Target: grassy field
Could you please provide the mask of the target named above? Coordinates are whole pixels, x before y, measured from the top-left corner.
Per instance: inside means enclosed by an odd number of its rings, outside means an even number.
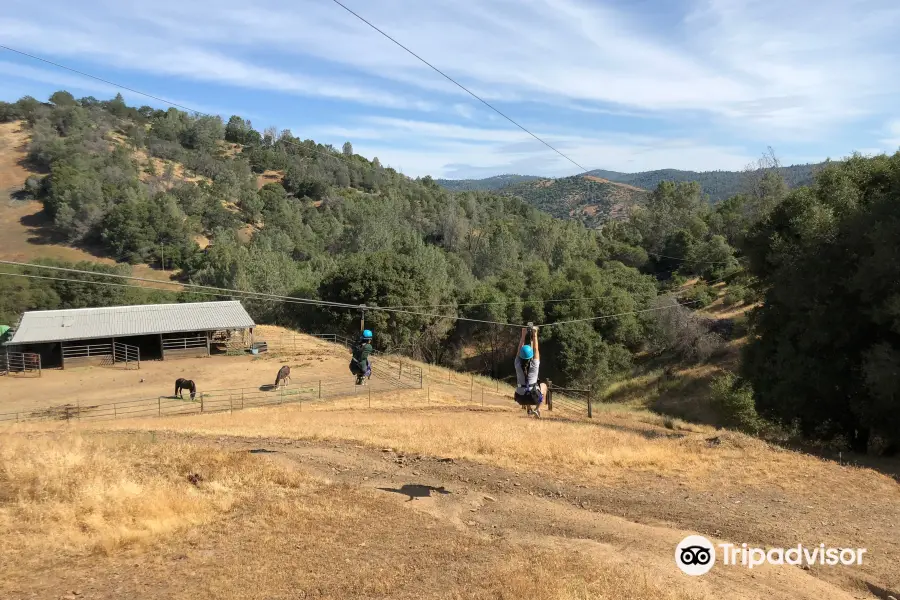
[[[651,377],[622,384],[613,392],[630,401],[596,405],[593,420],[572,410],[545,411],[542,421],[526,418],[499,384],[425,367],[423,389],[374,393],[368,396],[201,415],[156,418],[8,424],[0,432],[0,596],[14,598],[409,598],[700,599],[730,597],[758,599],[885,598],[900,589],[894,561],[900,554],[900,487],[891,474],[897,465],[850,466],[779,448],[748,436],[659,415],[640,406],[643,386],[654,385]],[[856,567],[766,567],[752,570],[716,566],[709,575],[690,579],[676,568],[673,558],[675,544],[692,532],[719,541],[777,547],[830,545],[868,548],[866,564]]]

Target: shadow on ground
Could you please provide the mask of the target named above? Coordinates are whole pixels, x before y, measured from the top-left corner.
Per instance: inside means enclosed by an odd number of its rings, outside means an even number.
[[[408,496],[408,502],[419,498],[430,497],[432,491],[438,494],[450,494],[451,492],[445,489],[444,486],[437,487],[418,484],[405,484],[399,488],[377,488],[379,490]]]

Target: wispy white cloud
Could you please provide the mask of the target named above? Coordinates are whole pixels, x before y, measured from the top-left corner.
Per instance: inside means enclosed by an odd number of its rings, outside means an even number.
[[[890,120],[885,127],[885,137],[880,140],[885,146],[887,151],[892,153],[900,150],[900,118]]]
[[[377,117],[361,118],[359,127],[339,127],[325,126],[305,132],[338,145],[344,139],[354,140],[354,149],[369,156],[378,156],[383,163],[402,169],[407,175],[457,178],[480,177],[500,173],[522,173],[561,176],[574,174],[577,170],[573,165],[535,140],[508,129],[469,127],[456,124]],[[600,165],[613,170],[638,171],[656,168],[662,164],[675,168],[692,169],[692,165],[701,164],[710,169],[741,169],[754,158],[738,147],[703,143],[694,139],[666,138],[650,135],[586,133],[551,133],[538,131],[551,139],[556,147],[577,160],[588,157],[592,158],[591,168]]]
[[[900,90],[900,47],[894,41],[900,26],[900,7],[895,0],[857,0],[851,3],[814,0],[651,0],[635,3],[588,0],[483,0],[479,2],[384,0],[343,0],[407,46],[586,166],[628,169],[678,167],[698,169],[742,167],[765,144],[797,145],[794,156],[844,155],[855,147],[876,147],[900,139],[899,133],[859,133],[891,118]],[[272,116],[257,96],[246,111],[269,115],[269,120],[300,119],[283,113],[293,109],[323,135],[345,136],[358,147],[397,157],[414,169],[433,168],[435,173],[471,172],[477,168],[521,170],[533,166],[538,174],[561,173],[572,166],[331,2],[316,0],[260,0],[250,6],[243,0],[157,0],[150,5],[101,0],[86,4],[46,0],[39,18],[25,0],[9,0],[0,28],[5,43],[29,51],[173,81],[216,85],[216,102],[225,88],[264,91],[283,112]],[[334,103],[307,113],[306,98]]]
[[[361,85],[345,78],[331,77],[319,77],[257,65],[252,62],[231,57],[212,48],[208,49],[179,42],[161,45],[160,40],[135,32],[93,24],[88,31],[75,29],[67,25],[42,25],[14,19],[6,19],[0,23],[0,36],[10,45],[20,49],[49,53],[55,56],[87,58],[122,69],[258,90],[267,90],[304,96],[329,98],[388,108],[416,110],[431,110],[434,106],[431,102]]]

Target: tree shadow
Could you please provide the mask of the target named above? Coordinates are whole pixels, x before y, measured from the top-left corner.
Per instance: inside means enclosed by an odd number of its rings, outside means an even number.
[[[893,598],[900,597],[900,591],[891,591],[876,585],[868,582],[864,582],[869,592],[873,595],[882,600],[888,600],[889,598]]]
[[[432,491],[441,495],[451,494],[451,492],[445,489],[444,486],[437,487],[419,484],[405,484],[399,488],[376,488],[382,491],[390,492],[408,496],[407,502],[419,498],[430,497]]]

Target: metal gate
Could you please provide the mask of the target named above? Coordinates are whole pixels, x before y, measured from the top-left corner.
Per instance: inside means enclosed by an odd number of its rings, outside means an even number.
[[[114,341],[113,346],[113,359],[114,363],[123,363],[126,368],[135,368],[140,369],[140,351],[138,347],[132,346]]]
[[[39,354],[31,353],[21,353],[5,352],[0,360],[0,375],[10,375],[15,373],[30,374],[35,374],[39,377],[42,375],[41,358]]]

